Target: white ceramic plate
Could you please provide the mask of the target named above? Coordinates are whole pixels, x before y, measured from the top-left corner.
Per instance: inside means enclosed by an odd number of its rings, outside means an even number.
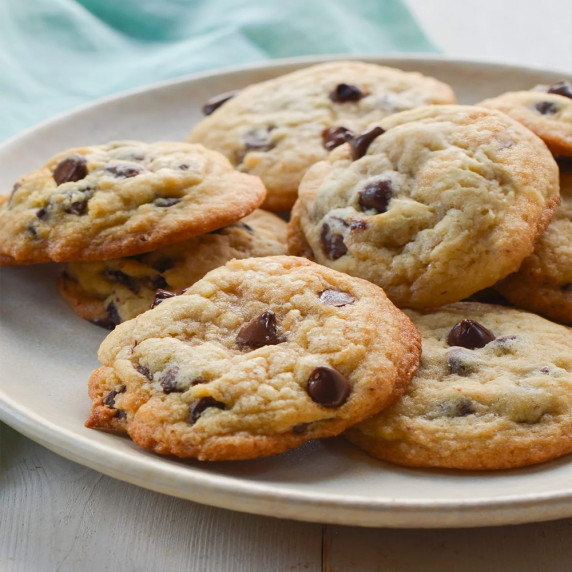
[[[440,527],[496,525],[572,516],[572,456],[527,469],[486,473],[406,469],[374,460],[340,439],[315,442],[276,457],[246,462],[212,463],[186,462],[160,457],[142,450],[125,438],[86,429],[83,425],[91,405],[85,389],[90,371],[97,366],[96,350],[107,332],[76,317],[60,298],[55,287],[57,265],[41,265],[33,267],[0,267],[0,419],[56,453],[118,479],[170,495],[225,508],[278,517],[352,525],[410,527]],[[102,101],[43,124],[8,142],[0,148],[0,192],[8,193],[16,179],[62,149],[116,139],[166,140],[184,138],[191,126],[200,118],[200,106],[211,96],[321,60],[313,59],[292,60],[197,76]],[[454,86],[461,103],[474,103],[485,97],[563,78],[560,73],[465,61],[430,58],[361,58],[434,76]]]

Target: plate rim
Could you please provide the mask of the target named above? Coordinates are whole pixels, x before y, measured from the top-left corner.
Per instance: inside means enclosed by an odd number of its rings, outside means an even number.
[[[199,467],[188,467],[191,472],[180,473],[180,465],[163,464],[159,470],[154,466],[156,457],[149,463],[146,455],[131,457],[129,469],[121,471],[108,465],[111,456],[118,466],[124,455],[119,449],[104,449],[103,444],[88,439],[39,416],[11,398],[0,388],[0,419],[20,433],[61,456],[114,478],[157,492],[213,506],[255,514],[306,521],[346,525],[428,528],[485,526],[534,522],[572,516],[572,487],[538,493],[476,497],[467,501],[439,499],[398,499],[387,496],[374,499],[311,491],[278,491],[273,484],[247,481],[240,477],[202,472]],[[243,74],[259,70],[278,70],[285,67],[309,65],[326,61],[357,60],[394,65],[400,61],[411,63],[418,61],[428,64],[469,65],[473,67],[568,76],[568,72],[531,66],[434,54],[398,53],[377,54],[331,54],[267,60],[203,71],[115,93],[80,105],[46,119],[12,136],[0,144],[0,154],[8,152],[10,147],[38,131],[49,129],[64,121],[106,105],[153,91],[159,91],[224,75]],[[530,509],[541,505],[545,511],[542,516],[529,514]],[[57,435],[59,440],[52,443],[43,432],[50,427],[50,436]],[[161,472],[170,475],[169,483],[161,483]],[[186,487],[187,491],[173,490],[172,484]],[[263,509],[250,503],[254,500],[265,503]],[[195,485],[200,485],[198,491],[188,491]],[[149,472],[155,472],[153,478],[149,479]],[[141,470],[147,478],[137,474]],[[319,507],[319,515],[312,514]]]

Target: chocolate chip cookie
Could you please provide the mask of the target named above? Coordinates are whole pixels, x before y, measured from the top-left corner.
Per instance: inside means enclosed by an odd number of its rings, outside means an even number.
[[[209,460],[247,459],[279,453],[315,438],[333,436],[387,406],[401,394],[419,364],[420,336],[408,317],[395,307],[377,286],[296,257],[276,256],[232,261],[206,275],[182,294],[165,300],[151,310],[117,326],[102,343],[98,356],[103,365],[90,376],[90,393],[94,405],[86,426],[127,432],[138,445],[160,453]]]
[[[196,144],[163,142],[151,144],[129,141],[68,150],[56,155],[41,168],[26,175],[15,184],[10,195],[0,207],[0,263],[9,263],[11,259],[20,264],[59,261],[99,260],[139,254],[225,226],[252,212],[265,198],[265,189],[259,178],[235,171],[222,155]]]
[[[281,211],[290,210],[296,198],[298,186],[303,174],[310,165],[325,158],[331,150],[371,123],[393,113],[424,105],[454,103],[455,97],[451,87],[430,77],[359,61],[338,61],[315,65],[246,88],[238,93],[223,94],[207,104],[203,110],[209,115],[191,131],[187,140],[203,144],[224,154],[239,170],[260,176],[268,190],[264,208]]]
[[[524,260],[517,272],[510,275],[496,285],[497,290],[508,300],[517,306],[540,314],[553,320],[567,324],[572,324],[572,172],[566,172],[561,168],[560,177],[560,185],[561,203],[552,221],[538,241],[532,254]]]
[[[59,289],[61,294],[79,316],[111,330],[119,323],[132,318],[150,308],[158,291],[160,296],[169,295],[163,290],[178,291],[190,286],[210,271],[233,259],[286,254],[286,223],[274,214],[259,209],[239,221],[230,225],[185,241],[169,245],[158,250],[131,257],[100,261],[67,263],[59,278]]]
[[[345,435],[351,441],[376,457],[404,465],[478,470],[512,468],[547,461],[572,451],[572,330],[538,316],[517,309],[474,303],[457,303],[429,313],[408,312],[422,335],[423,350],[420,367],[401,399],[381,413],[350,429]]]
[[[331,153],[328,160],[313,165],[303,178],[288,230],[289,253],[308,257],[337,270],[367,279],[381,286],[397,306],[415,308],[434,307],[461,300],[517,270],[522,260],[532,252],[536,240],[549,222],[559,202],[558,167],[544,143],[521,124],[498,111],[468,106],[426,106],[390,116]]]
[[[482,101],[479,106],[500,110],[522,123],[543,139],[554,155],[572,156],[572,84],[564,80],[548,86],[539,86],[535,90],[512,92]]]

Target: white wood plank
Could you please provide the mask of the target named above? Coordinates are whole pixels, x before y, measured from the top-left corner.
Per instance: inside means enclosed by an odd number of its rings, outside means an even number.
[[[296,570],[321,571],[322,526],[248,515],[209,507],[155,493],[110,478],[59,457],[0,423],[0,571],[5,572],[23,572],[132,571],[245,571]]]
[[[438,572],[451,571],[474,572],[536,572],[543,570],[554,572],[564,572],[570,570],[572,559],[572,519],[551,522],[501,527],[463,529],[423,530],[367,529],[333,526],[327,528],[324,547],[324,570],[331,572],[371,572],[375,571],[392,572]]]

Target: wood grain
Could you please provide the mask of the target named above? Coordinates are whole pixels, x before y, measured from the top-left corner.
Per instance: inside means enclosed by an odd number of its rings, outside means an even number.
[[[194,571],[199,570],[261,572],[276,570],[318,571],[322,569],[322,526],[248,515],[209,507],[159,494],[118,481],[59,457],[0,423],[0,571],[5,572],[75,572],[79,570],[100,571]]]

